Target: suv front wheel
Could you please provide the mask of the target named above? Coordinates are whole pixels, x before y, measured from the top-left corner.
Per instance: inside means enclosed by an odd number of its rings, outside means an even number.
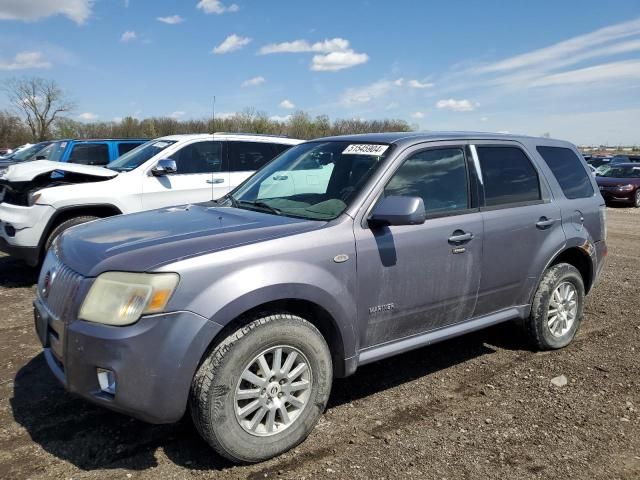
[[[558,349],[567,346],[574,338],[582,320],[585,293],[584,282],[580,272],[573,266],[567,263],[559,263],[549,268],[544,274],[534,298],[530,315],[525,323],[526,331],[535,348],[542,350]]]
[[[308,321],[290,314],[275,314],[259,318],[237,330],[222,341],[208,354],[193,379],[190,401],[191,414],[196,428],[205,440],[221,455],[235,462],[252,463],[272,458],[296,446],[304,440],[315,426],[327,403],[332,385],[332,362],[328,347],[321,333]]]

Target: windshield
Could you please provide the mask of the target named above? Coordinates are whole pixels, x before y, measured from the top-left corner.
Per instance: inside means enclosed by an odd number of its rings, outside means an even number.
[[[374,173],[390,151],[389,145],[371,144],[355,144],[344,141],[326,141],[301,144],[288,150],[261,169],[244,184],[225,198],[234,207],[264,211],[268,213],[318,220],[332,220],[342,214],[367,181]]]
[[[633,166],[611,166],[601,170],[600,169],[599,176],[603,177],[618,178],[640,178],[640,166],[637,167]]]
[[[109,164],[107,168],[120,172],[126,172],[134,170],[165,149],[177,142],[170,140],[154,140],[143,144],[132,150],[126,153],[113,162]]]
[[[38,153],[37,157],[44,157],[45,160],[54,161],[56,162],[61,160],[63,154],[68,144],[67,140],[60,142],[56,142],[52,143],[43,149]]]
[[[29,160],[32,160],[36,153],[37,153],[44,149],[48,144],[37,144],[32,146],[18,152],[9,158],[15,162],[21,162]]]

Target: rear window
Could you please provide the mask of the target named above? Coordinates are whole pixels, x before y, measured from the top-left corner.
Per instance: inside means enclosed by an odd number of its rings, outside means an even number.
[[[594,192],[589,175],[578,156],[570,149],[566,148],[558,147],[538,146],[537,150],[549,167],[560,185],[565,197],[569,199],[587,198],[593,196]]]
[[[107,143],[89,143],[81,144],[83,143],[74,145],[68,161],[71,163],[87,165],[97,165],[104,166],[108,165],[110,160],[109,153],[109,149]]]
[[[523,204],[540,201],[541,197],[538,175],[530,160],[519,147],[488,147],[478,146],[477,150],[484,182],[485,200],[485,205],[489,207]]]

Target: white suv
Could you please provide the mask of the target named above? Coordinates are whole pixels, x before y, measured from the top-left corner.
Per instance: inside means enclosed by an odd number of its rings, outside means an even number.
[[[294,139],[262,135],[230,134],[217,134],[178,135],[163,137],[146,143],[120,157],[107,168],[45,161],[38,161],[12,166],[0,178],[0,251],[24,260],[30,265],[36,266],[54,239],[66,229],[95,219],[176,205],[212,201],[224,195],[244,181],[256,170],[288,148],[302,142]]]

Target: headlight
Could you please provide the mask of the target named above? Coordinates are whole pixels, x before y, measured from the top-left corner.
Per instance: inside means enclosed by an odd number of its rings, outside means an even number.
[[[114,272],[108,272],[101,275],[96,279],[83,303],[79,316],[82,320],[109,325],[122,326],[132,324],[139,320],[142,315],[162,313],[176,288],[180,277],[175,273],[149,274]]]
[[[634,185],[628,184],[626,185],[621,185],[617,187],[617,190],[626,192],[631,191],[634,189]]]
[[[30,207],[34,205],[35,205],[42,195],[41,192],[31,192],[33,193],[29,193],[27,200],[28,206]]]

